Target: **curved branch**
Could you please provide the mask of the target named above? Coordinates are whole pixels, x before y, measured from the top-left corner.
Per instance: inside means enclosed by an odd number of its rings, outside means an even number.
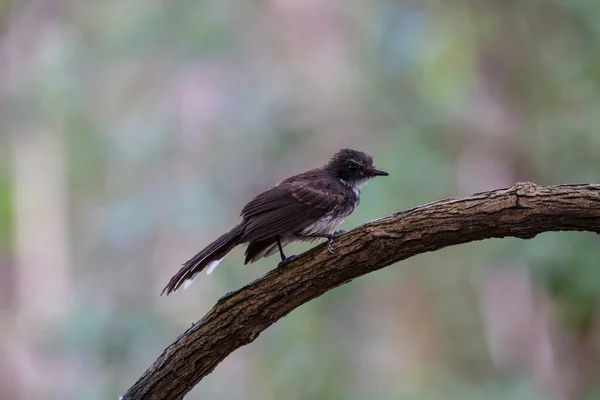
[[[336,287],[363,275],[416,255],[454,245],[490,238],[515,237],[527,239],[548,231],[583,231],[600,232],[600,185],[575,185],[539,186],[525,181],[510,188],[480,193],[469,197],[447,199],[418,207],[367,223],[340,237],[335,243],[336,255],[331,255],[323,244],[311,249],[283,268],[274,269],[261,278],[238,290],[225,295],[203,318],[175,340],[158,358],[122,398],[129,400],[154,399],[180,399],[234,350],[253,341],[262,331],[297,307]]]

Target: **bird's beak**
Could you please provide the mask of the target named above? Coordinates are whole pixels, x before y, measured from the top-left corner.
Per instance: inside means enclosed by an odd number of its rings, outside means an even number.
[[[387,176],[390,175],[386,172],[381,170],[376,169],[372,169],[371,172],[372,176]]]

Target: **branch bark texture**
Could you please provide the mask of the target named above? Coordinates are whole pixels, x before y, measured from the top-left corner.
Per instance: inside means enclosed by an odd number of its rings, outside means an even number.
[[[340,237],[334,244],[336,255],[331,255],[323,244],[308,251],[286,266],[272,270],[261,278],[238,290],[225,295],[204,317],[176,339],[158,358],[122,398],[127,400],[166,399],[181,399],[233,351],[255,340],[261,332],[299,306],[334,288],[363,275],[416,255],[459,244],[490,238],[515,237],[528,239],[547,231],[587,231],[600,233],[600,185],[574,185],[540,186],[523,181],[510,188],[486,192],[463,198],[452,198],[424,205],[367,223]]]

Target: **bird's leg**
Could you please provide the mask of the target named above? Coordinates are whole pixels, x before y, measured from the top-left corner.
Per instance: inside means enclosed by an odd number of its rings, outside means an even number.
[[[331,247],[335,239],[341,236],[347,232],[343,230],[339,230],[337,231],[336,231],[331,234],[317,234],[319,233],[303,235],[307,237],[318,238],[325,238],[329,241],[327,243],[327,248],[330,253],[332,254],[336,254],[332,247]]]
[[[276,239],[281,258],[281,262],[278,265],[278,267],[281,267],[293,260],[297,257],[296,255],[292,255],[288,257],[285,256],[279,237],[276,238]]]

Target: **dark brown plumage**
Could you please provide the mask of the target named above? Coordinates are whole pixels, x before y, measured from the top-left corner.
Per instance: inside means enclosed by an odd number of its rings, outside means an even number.
[[[181,285],[188,286],[200,271],[208,267],[207,273],[210,274],[220,261],[237,245],[247,243],[245,263],[250,263],[271,255],[279,250],[283,263],[289,259],[284,256],[282,248],[292,242],[320,238],[327,238],[330,245],[335,237],[340,235],[334,230],[349,215],[353,212],[360,200],[360,188],[372,177],[389,175],[374,168],[372,157],[360,151],[348,149],[342,149],[325,165],[283,180],[272,188],[258,195],[243,208],[240,215],[243,219],[241,223],[209,245],[184,264],[182,268],[171,279],[163,291],[169,294],[177,290]]]

